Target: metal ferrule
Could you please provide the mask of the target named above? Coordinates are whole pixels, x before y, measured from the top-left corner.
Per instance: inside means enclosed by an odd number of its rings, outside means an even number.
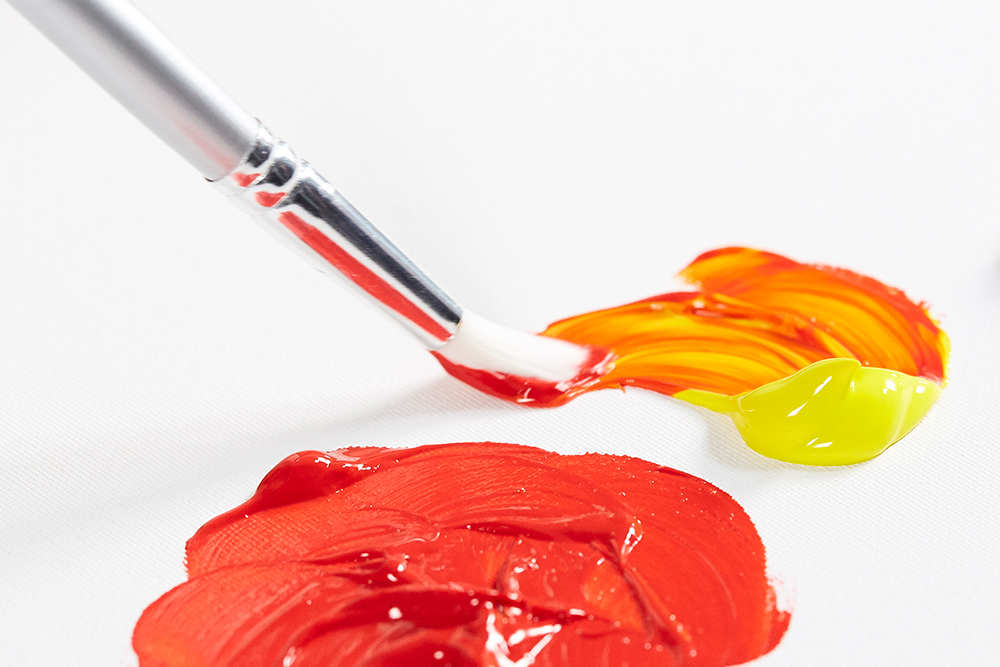
[[[422,272],[306,162],[300,159],[288,145],[277,139],[261,124],[254,145],[235,169],[213,184],[240,208],[260,221],[262,225],[325,274],[345,277],[378,303],[432,350],[441,347],[456,332],[462,313],[461,308]]]

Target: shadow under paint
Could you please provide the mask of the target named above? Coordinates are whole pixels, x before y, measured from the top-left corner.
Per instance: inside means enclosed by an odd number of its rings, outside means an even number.
[[[449,376],[442,376],[426,384],[391,398],[348,417],[314,425],[294,434],[296,448],[327,450],[350,446],[364,445],[373,435],[380,423],[387,424],[410,420],[439,417],[445,421],[449,415],[473,412],[506,413],[513,416],[531,410],[542,413],[562,408],[533,408],[521,406],[484,394]],[[698,413],[708,426],[708,436],[705,441],[712,458],[728,467],[739,470],[769,473],[780,471],[811,471],[819,473],[841,469],[846,466],[814,466],[785,462],[761,455],[747,446],[728,416],[662,395],[664,401],[672,401]],[[288,448],[288,436],[279,439],[284,450]]]
[[[524,408],[484,394],[450,377],[445,376],[345,418],[334,420],[314,426],[298,434],[303,440],[316,442],[318,448],[330,449],[358,444],[350,440],[364,431],[383,422],[397,422],[409,419],[444,418],[453,414],[482,411],[520,413]]]

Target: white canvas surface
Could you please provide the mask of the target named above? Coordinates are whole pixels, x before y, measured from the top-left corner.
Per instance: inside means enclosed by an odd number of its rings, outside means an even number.
[[[601,392],[549,411],[522,409],[478,394],[445,375],[400,327],[275,243],[117,105],[8,6],[0,2],[0,456],[0,665],[131,666],[130,631],[144,607],[183,579],[183,543],[203,522],[247,498],[269,467],[298,449],[479,440],[515,441],[567,453],[601,451],[638,456],[701,476],[735,496],[757,523],[775,575],[795,604],[791,628],[778,648],[755,665],[994,665],[999,649],[1000,459],[997,332],[1000,324],[1000,8],[997,2],[507,3],[140,0],[138,4],[241,102],[312,164],[463,305],[505,325],[536,331],[558,318],[675,289],[672,276],[699,253],[720,246],[747,245],[864,272],[929,302],[953,342],[950,384],[922,426],[883,455],[863,465],[822,470],[769,461],[746,449],[726,419],[648,392]]]

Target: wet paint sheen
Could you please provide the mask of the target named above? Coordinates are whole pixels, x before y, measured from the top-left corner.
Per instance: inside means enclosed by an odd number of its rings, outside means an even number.
[[[604,455],[564,456],[516,444],[461,443],[402,450],[363,448],[294,454],[270,472],[249,501],[205,525],[187,544],[188,580],[153,603],[140,618],[132,639],[142,667],[363,667],[408,665],[418,667],[611,667],[718,666],[744,663],[767,652],[781,641],[790,615],[778,609],[765,570],[764,547],[749,517],[731,497],[702,479],[634,458]]]
[[[702,254],[680,276],[698,287],[697,291],[668,293],[626,305],[576,316],[552,324],[542,335],[558,338],[611,353],[613,360],[601,374],[583,374],[575,381],[558,385],[528,378],[466,368],[438,358],[450,374],[487,392],[515,402],[542,407],[559,405],[589,390],[635,386],[663,393],[731,416],[750,448],[775,459],[818,465],[838,465],[870,460],[906,434],[924,415],[937,398],[944,382],[949,342],[922,304],[911,302],[902,291],[848,270],[799,263],[775,254],[744,248],[727,248]]]

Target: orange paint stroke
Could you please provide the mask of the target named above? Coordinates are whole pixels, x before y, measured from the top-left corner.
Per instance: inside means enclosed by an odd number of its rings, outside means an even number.
[[[921,304],[913,303],[903,292],[852,271],[825,266],[802,264],[773,253],[745,248],[726,248],[703,253],[679,275],[700,288],[696,291],[668,293],[620,306],[575,316],[553,323],[541,334],[588,346],[611,350],[616,357],[608,373],[558,390],[537,380],[457,366],[437,357],[452,375],[492,395],[538,407],[561,405],[583,392],[634,385],[669,395],[690,389],[735,396],[789,376],[815,362],[833,358],[856,359],[863,366],[890,369],[943,384],[948,347],[947,338]]]
[[[855,358],[864,366],[889,369],[943,383],[948,341],[922,305],[911,302],[904,293],[865,276],[844,269],[802,264],[772,253],[742,248],[727,248],[702,254],[679,275],[701,289],[697,291],[665,294],[622,306],[573,317],[552,324],[542,335],[612,349],[618,357],[613,369],[590,389],[631,384],[671,395],[688,388],[735,396],[788,376],[812,363],[829,358]]]

